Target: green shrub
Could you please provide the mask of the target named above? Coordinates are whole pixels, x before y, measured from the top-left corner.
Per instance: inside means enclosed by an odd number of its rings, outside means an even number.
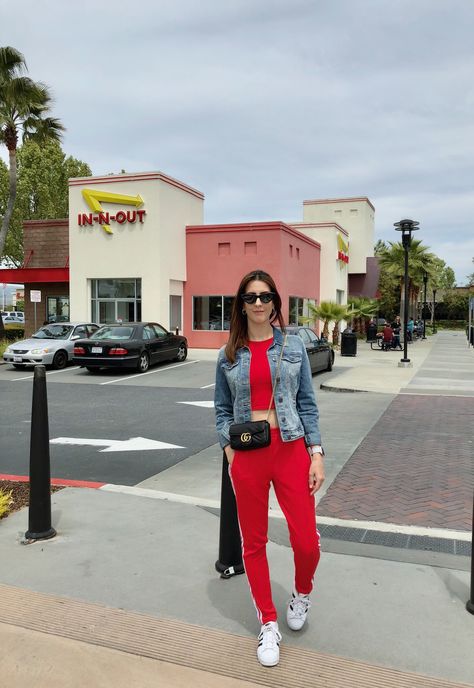
[[[13,501],[12,496],[12,492],[5,492],[0,489],[0,518],[6,515]]]
[[[24,339],[24,327],[14,327],[8,326],[5,330],[5,336],[9,343],[23,339]]]

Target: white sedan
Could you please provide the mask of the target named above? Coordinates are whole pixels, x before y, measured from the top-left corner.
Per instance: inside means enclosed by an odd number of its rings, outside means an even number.
[[[96,323],[73,322],[63,322],[46,325],[40,328],[31,338],[13,343],[7,347],[3,355],[4,361],[12,364],[15,369],[22,369],[28,365],[36,365],[40,364],[49,365],[57,369],[65,368],[72,358],[75,340],[90,337],[99,327]]]

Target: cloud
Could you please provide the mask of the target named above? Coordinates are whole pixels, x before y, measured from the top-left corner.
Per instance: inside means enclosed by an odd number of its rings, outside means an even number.
[[[303,198],[367,195],[376,206],[376,237],[391,238],[395,221],[408,214],[421,221],[420,238],[455,269],[459,283],[471,270],[473,149],[474,53],[471,31],[474,17],[474,4],[465,0],[398,0],[394,4],[377,0],[337,0],[316,3],[312,0],[232,0],[223,4],[210,0],[142,0],[138,3],[84,0],[80,5],[51,0],[42,3],[26,0],[15,11],[15,23],[10,21],[5,8],[0,9],[0,26],[9,26],[8,42],[24,52],[33,78],[45,80],[55,92],[55,113],[68,127],[64,142],[67,152],[88,162],[95,173],[159,169],[205,192],[205,220],[211,222],[269,219],[301,220]],[[452,245],[464,246],[458,257]]]

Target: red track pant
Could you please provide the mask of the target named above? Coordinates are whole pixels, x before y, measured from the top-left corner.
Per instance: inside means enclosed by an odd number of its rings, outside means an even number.
[[[290,442],[283,443],[278,429],[271,429],[271,443],[269,447],[248,451],[236,451],[230,473],[236,500],[242,543],[243,562],[259,620],[263,624],[277,619],[277,613],[272,600],[269,570],[266,552],[266,544],[268,540],[268,507],[270,483],[272,483],[280,506],[287,520],[295,567],[295,590],[301,594],[308,594],[312,591],[314,574],[320,558],[319,534],[316,527],[315,500],[309,489],[309,473],[310,459],[303,438]]]

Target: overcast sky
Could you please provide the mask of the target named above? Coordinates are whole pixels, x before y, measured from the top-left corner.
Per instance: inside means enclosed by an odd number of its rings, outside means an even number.
[[[66,152],[89,163],[94,174],[159,170],[190,184],[205,193],[205,223],[268,220],[302,221],[302,200],[367,195],[376,208],[376,239],[398,240],[392,223],[406,216],[421,222],[417,237],[455,270],[458,285],[474,270],[474,149],[474,0],[168,0],[83,0],[78,4],[61,0],[24,0],[16,5],[0,0],[0,45],[12,45],[25,54],[31,77],[48,83],[55,96],[54,112],[68,128],[63,142]]]

